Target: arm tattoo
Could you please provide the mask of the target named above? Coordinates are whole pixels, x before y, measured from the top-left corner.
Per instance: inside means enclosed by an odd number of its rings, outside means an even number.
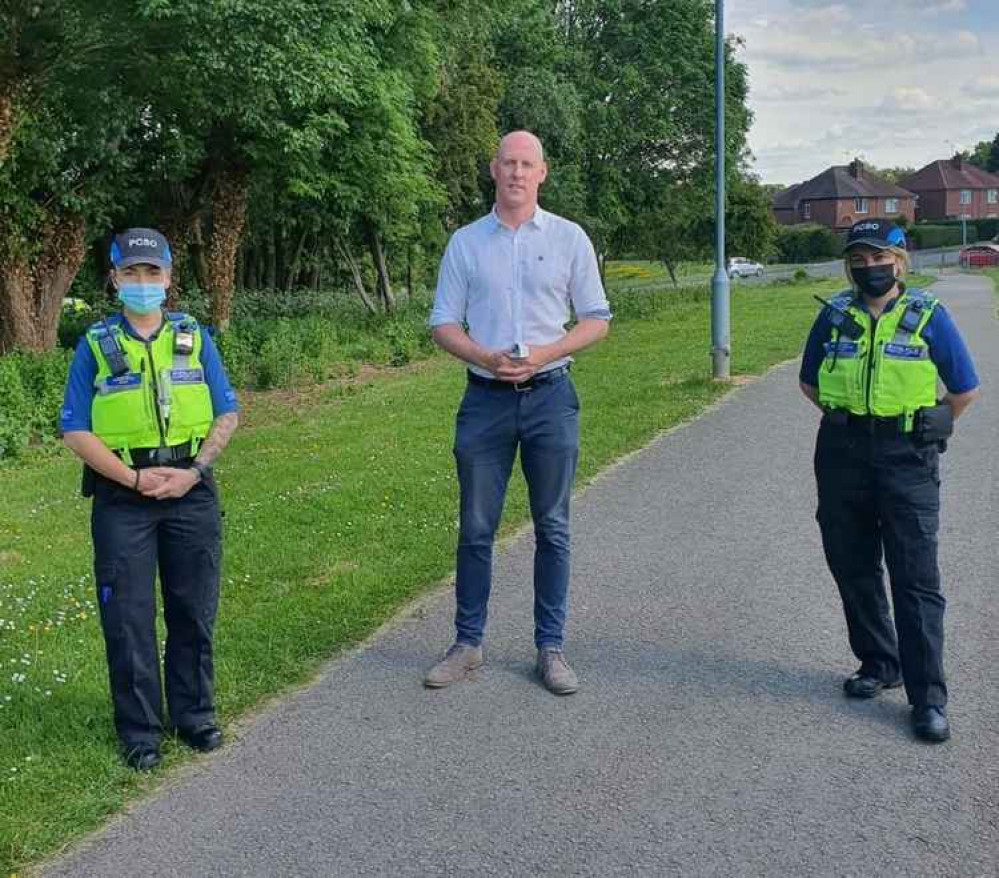
[[[202,445],[196,459],[200,463],[206,466],[211,466],[227,445],[238,424],[238,413],[230,412],[221,415],[214,419],[209,434]]]

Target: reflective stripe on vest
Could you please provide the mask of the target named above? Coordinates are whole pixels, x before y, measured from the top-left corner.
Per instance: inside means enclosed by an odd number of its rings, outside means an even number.
[[[936,404],[938,373],[929,356],[928,347],[921,333],[938,302],[935,298],[920,290],[906,290],[892,309],[883,313],[875,323],[869,313],[859,306],[851,294],[842,294],[834,299],[834,303],[848,311],[864,329],[863,335],[856,339],[841,338],[834,328],[830,341],[825,344],[825,356],[819,369],[819,401],[825,407],[845,410],[858,415],[892,416],[905,415],[910,424],[912,414],[919,409]]]
[[[87,332],[88,343],[96,359],[98,370],[94,383],[96,391],[92,404],[92,431],[113,451],[179,445],[188,442],[198,442],[207,436],[213,419],[211,398],[200,359],[201,335],[196,322],[186,315],[169,314],[156,337],[146,342],[127,335],[120,325],[95,324]],[[128,372],[115,377],[99,345],[100,336],[109,331],[113,335],[127,360]],[[176,354],[174,348],[175,335],[180,327],[193,333],[193,351],[189,354]]]

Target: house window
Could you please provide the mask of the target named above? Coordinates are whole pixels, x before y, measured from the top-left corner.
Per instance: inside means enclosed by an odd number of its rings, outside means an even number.
[[[999,189],[989,189],[987,192],[987,204],[994,204],[999,203]]]
[[[807,220],[811,218],[811,205],[809,201],[805,201],[802,208],[803,210],[803,218]]]
[[[854,198],[854,209],[857,214],[864,214],[868,213],[868,200],[865,198]]]
[[[972,203],[972,190],[960,190],[959,199],[959,203],[962,205],[968,205]]]
[[[899,209],[899,200],[896,198],[887,198],[885,204],[885,209],[886,213],[891,214],[898,213]]]

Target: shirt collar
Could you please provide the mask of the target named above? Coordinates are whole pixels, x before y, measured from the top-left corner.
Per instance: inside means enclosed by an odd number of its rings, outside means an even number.
[[[539,230],[543,230],[547,220],[547,212],[538,206],[531,218],[522,225],[531,226]],[[498,216],[495,204],[494,204],[489,216],[491,217],[493,231],[510,228],[502,223]]]

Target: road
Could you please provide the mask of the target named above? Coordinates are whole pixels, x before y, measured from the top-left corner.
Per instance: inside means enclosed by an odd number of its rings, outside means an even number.
[[[991,390],[999,379],[999,330],[986,280],[953,276],[937,287],[973,347],[987,393],[963,420],[942,465],[944,500],[941,557],[949,603],[947,625],[953,740],[935,747],[912,740],[901,691],[861,704],[843,698],[840,681],[854,669],[836,591],[824,564],[816,524],[811,458],[817,416],[796,390],[796,364],[785,364],[609,470],[577,496],[574,508],[574,586],[568,653],[584,683],[579,695],[556,700],[531,679],[531,538],[521,534],[498,555],[486,666],[478,679],[437,693],[421,689],[421,675],[450,638],[451,597],[446,588],[410,610],[361,648],[331,663],[315,683],[240,725],[223,751],[200,759],[173,782],[43,871],[48,876],[840,876],[996,878],[999,855],[999,561],[996,554],[999,410]]]

